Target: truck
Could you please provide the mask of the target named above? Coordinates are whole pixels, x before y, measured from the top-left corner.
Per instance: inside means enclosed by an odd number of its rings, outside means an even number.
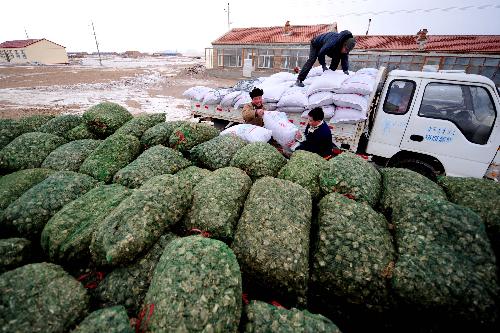
[[[499,90],[489,78],[479,75],[450,71],[439,71],[435,72],[396,70],[388,71],[383,67],[378,69],[373,90],[369,98],[369,106],[366,120],[356,123],[330,124],[333,143],[342,149],[365,155],[376,164],[383,166],[408,168],[433,179],[440,175],[481,178],[485,177],[498,181],[500,174],[500,122],[498,115],[500,108]],[[231,124],[243,122],[240,109],[229,108],[218,105],[205,105],[192,100],[191,109],[193,116],[204,117],[225,121]],[[302,132],[308,123],[299,113],[287,113],[290,122],[294,123]]]

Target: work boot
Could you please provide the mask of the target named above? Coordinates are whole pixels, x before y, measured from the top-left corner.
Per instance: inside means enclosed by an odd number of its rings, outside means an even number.
[[[304,86],[303,82],[298,79],[297,78],[295,85],[299,87],[304,87]]]

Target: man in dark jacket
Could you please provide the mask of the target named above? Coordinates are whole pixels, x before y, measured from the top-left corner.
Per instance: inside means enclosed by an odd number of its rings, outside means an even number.
[[[355,47],[355,41],[351,32],[346,30],[339,33],[333,32],[325,33],[317,36],[311,40],[310,51],[309,57],[298,76],[296,85],[302,87],[304,86],[303,82],[307,76],[307,75],[317,59],[324,71],[327,70],[325,56],[332,58],[330,65],[330,70],[336,70],[338,66],[339,62],[341,62],[342,69],[346,75],[348,72],[349,67],[348,58],[348,53]]]
[[[320,156],[324,157],[331,156],[333,147],[332,136],[330,129],[327,124],[323,121],[324,115],[323,109],[319,107],[311,110],[308,114],[309,119],[308,124],[305,129],[305,140],[294,150],[304,150],[319,154]],[[296,137],[298,139],[303,136],[298,130]]]

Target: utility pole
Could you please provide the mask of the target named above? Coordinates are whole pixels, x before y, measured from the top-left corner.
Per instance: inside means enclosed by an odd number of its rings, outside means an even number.
[[[228,30],[230,30],[230,5],[228,1],[227,5],[227,9],[223,10],[227,12],[227,18]]]
[[[371,21],[371,18],[369,18],[368,22],[368,26],[366,31],[366,35],[368,35]]]
[[[94,26],[93,21],[91,21],[94,35],[96,44],[99,57],[100,66],[102,66],[101,55],[100,56],[99,46],[96,35]]]
[[[25,36],[26,34],[26,39],[29,39],[29,37],[25,27],[24,26]]]

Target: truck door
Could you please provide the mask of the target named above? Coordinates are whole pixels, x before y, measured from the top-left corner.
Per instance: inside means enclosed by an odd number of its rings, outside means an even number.
[[[421,87],[418,92],[412,112],[401,143],[401,150],[416,152],[432,156],[438,159],[443,165],[447,175],[470,177],[483,177],[500,144],[498,112],[499,107],[497,94],[487,85],[464,82],[426,80],[421,81]]]

